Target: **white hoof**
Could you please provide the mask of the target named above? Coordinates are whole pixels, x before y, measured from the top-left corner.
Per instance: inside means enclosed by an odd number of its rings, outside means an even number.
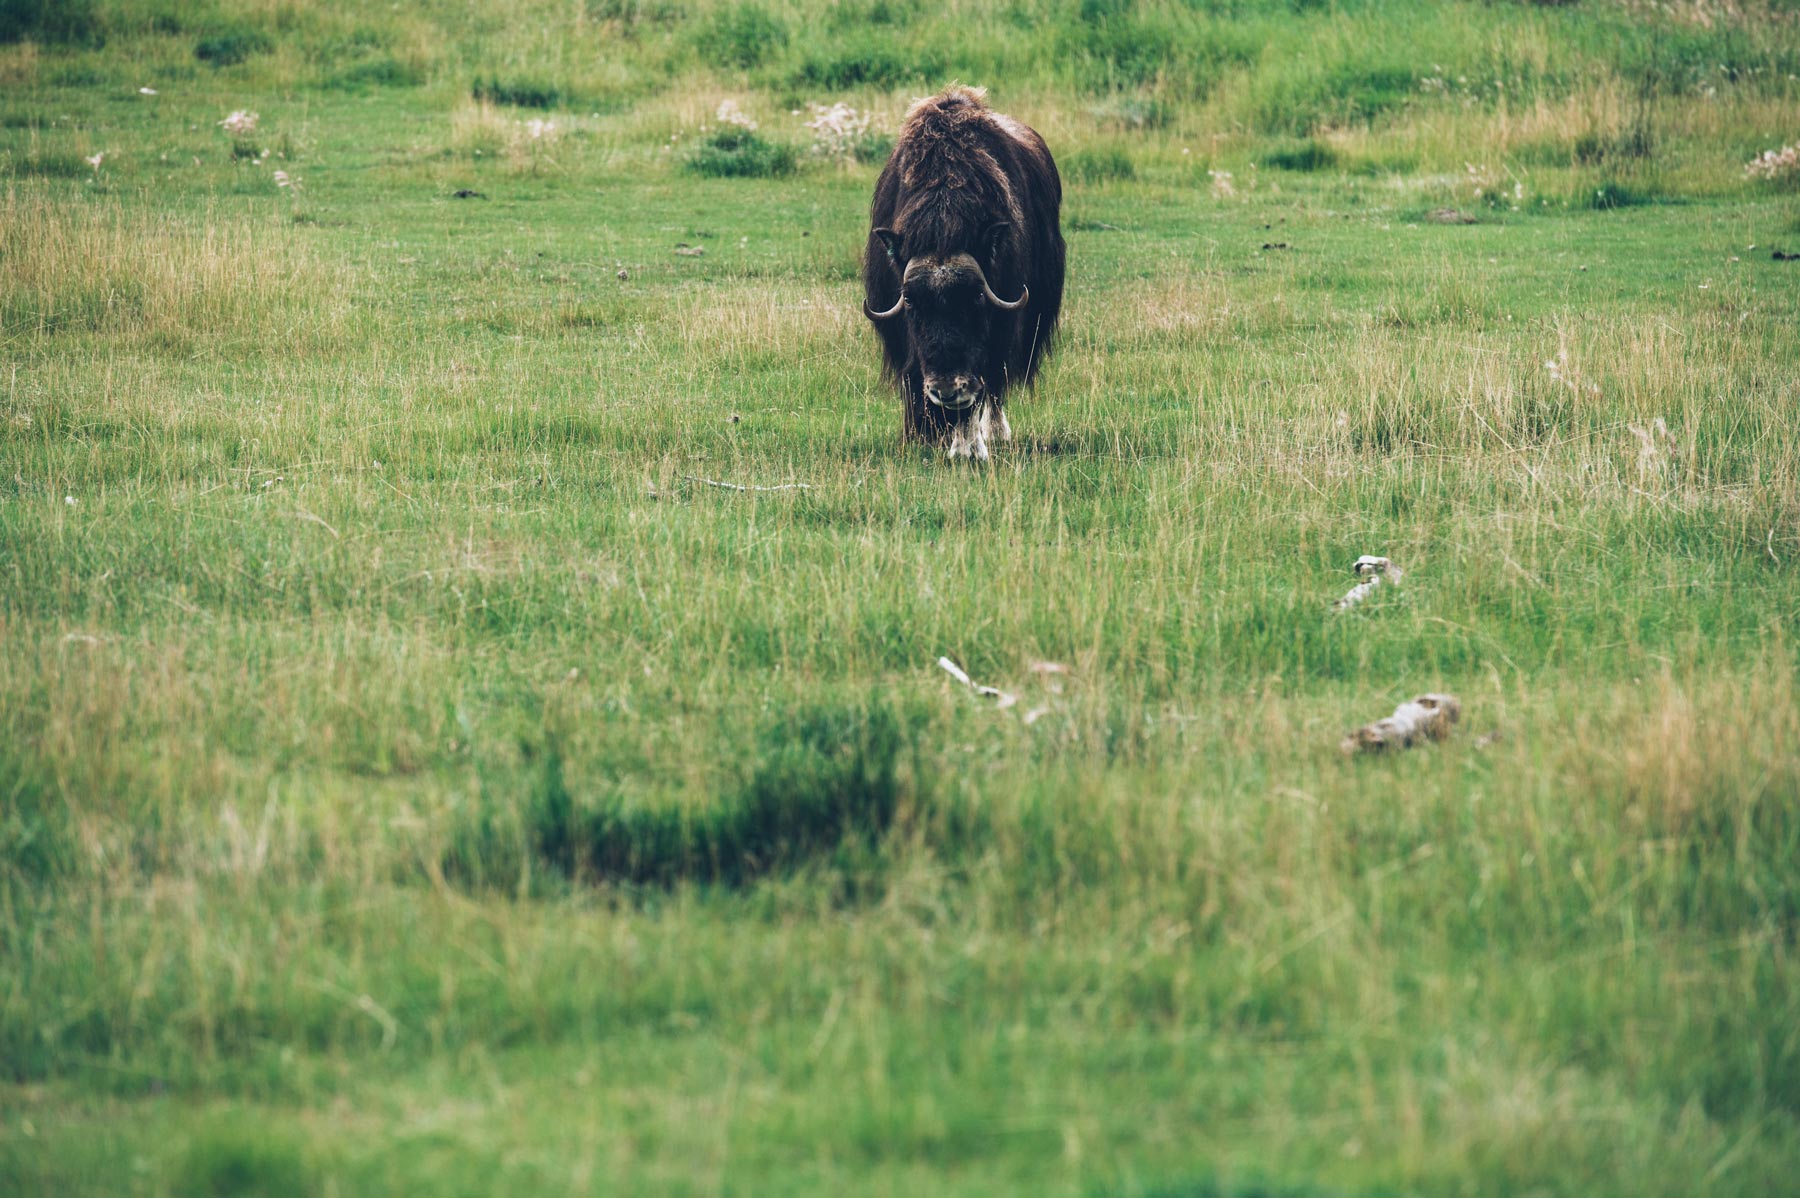
[[[998,409],[997,414],[998,423],[994,438],[1001,443],[1010,443],[1012,439],[1012,434],[1009,423],[1003,409]]]

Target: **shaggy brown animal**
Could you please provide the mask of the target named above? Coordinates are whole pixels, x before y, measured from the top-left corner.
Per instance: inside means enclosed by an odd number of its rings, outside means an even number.
[[[905,435],[948,443],[949,456],[986,459],[988,437],[1011,439],[1002,404],[1011,384],[1030,384],[1055,331],[1064,285],[1065,247],[1060,230],[1061,183],[1053,157],[1038,133],[987,106],[981,89],[954,86],[917,104],[909,111],[892,155],[876,183],[863,266],[867,313],[881,337],[885,368],[905,393]]]

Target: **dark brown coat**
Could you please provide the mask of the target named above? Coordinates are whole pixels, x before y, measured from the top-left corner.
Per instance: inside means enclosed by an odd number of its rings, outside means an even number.
[[[1030,384],[1055,332],[1064,285],[1065,245],[1060,230],[1061,182],[1052,155],[1037,132],[987,106],[982,90],[956,86],[916,104],[906,117],[895,148],[876,184],[863,266],[867,308],[881,337],[885,368],[906,393],[906,434],[934,439],[969,415],[926,399],[926,381],[978,379],[986,400],[998,408],[1011,384]],[[897,318],[879,319],[902,299],[904,277],[908,302]],[[1027,291],[1027,301],[1011,312],[1004,306]],[[938,290],[922,293],[914,279]]]

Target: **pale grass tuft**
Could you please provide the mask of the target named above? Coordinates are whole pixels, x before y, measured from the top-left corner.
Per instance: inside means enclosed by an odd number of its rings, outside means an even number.
[[[471,100],[452,112],[450,149],[470,157],[503,160],[514,173],[531,173],[554,161],[547,156],[569,130],[569,121],[550,118],[514,119],[486,100]]]
[[[1624,130],[1632,102],[1626,82],[1609,73],[1586,86],[1562,96],[1539,96],[1521,107],[1503,107],[1490,116],[1474,118],[1487,126],[1487,135],[1472,143],[1492,147],[1500,154],[1509,155],[1521,147],[1544,142],[1572,145],[1583,136],[1612,141]],[[1458,122],[1466,128],[1471,121]]]
[[[0,86],[11,86],[24,87],[36,82],[39,65],[39,51],[35,42],[25,41],[16,44],[0,46]]]
[[[1078,330],[1101,320],[1118,322],[1113,337],[1133,346],[1197,346],[1220,337],[1249,336],[1279,328],[1289,319],[1278,300],[1243,294],[1242,289],[1233,289],[1217,277],[1187,271],[1171,271],[1142,281],[1123,293],[1113,293],[1104,305],[1089,309],[1086,299],[1076,295],[1070,302],[1075,311],[1065,337],[1072,339],[1082,336]]]
[[[451,148],[460,153],[477,157],[497,157],[506,151],[513,138],[514,124],[498,107],[484,100],[472,100],[456,108],[451,115]]]
[[[1544,361],[1544,367],[1553,382],[1578,395],[1600,396],[1599,385],[1587,381],[1576,367],[1570,361],[1566,340],[1560,345],[1556,357]]]
[[[0,256],[8,265],[0,275],[0,326],[6,338],[44,336],[79,330],[108,330],[130,338],[170,337],[179,339],[255,335],[279,338],[284,345],[341,331],[348,312],[347,286],[341,269],[326,267],[285,222],[239,218],[191,222],[172,215],[127,210],[112,202],[69,202],[11,191],[0,196]]]
[[[1638,441],[1637,469],[1641,481],[1662,474],[1675,460],[1677,452],[1676,442],[1664,419],[1658,415],[1648,427],[1629,423],[1626,428]]]
[[[721,357],[729,361],[744,353],[804,354],[841,356],[862,349],[849,339],[866,324],[857,305],[846,304],[842,293],[823,288],[781,296],[782,302],[772,304],[747,287],[735,286],[728,289],[712,288],[681,293],[675,304],[672,321],[686,353]]]
[[[1587,722],[1568,728],[1569,743],[1595,753],[1602,745],[1623,786],[1628,821],[1669,836],[1722,826],[1724,812],[1741,813],[1762,804],[1782,803],[1799,778],[1792,746],[1800,741],[1800,700],[1790,659],[1777,658],[1739,675],[1679,678],[1666,673],[1648,688],[1647,708],[1598,717],[1603,726],[1596,727]],[[1742,837],[1749,821],[1733,819]]]

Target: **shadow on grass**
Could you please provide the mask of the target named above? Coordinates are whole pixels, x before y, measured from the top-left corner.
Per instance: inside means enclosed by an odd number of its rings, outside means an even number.
[[[285,1132],[236,1120],[214,1123],[195,1135],[176,1165],[171,1179],[173,1192],[197,1198],[299,1198],[321,1192],[321,1179],[307,1160],[298,1142]]]
[[[867,707],[813,707],[773,721],[759,735],[752,763],[739,786],[705,803],[649,806],[631,803],[614,792],[586,802],[567,784],[562,753],[554,741],[530,751],[536,765],[535,780],[517,815],[517,834],[505,812],[484,809],[453,839],[445,864],[446,874],[478,884],[503,879],[510,870],[508,842],[525,848],[533,859],[571,880],[661,888],[686,882],[738,887],[815,862],[829,862],[850,873],[870,861],[906,802],[923,803],[925,794],[908,759],[922,717],[898,715],[884,704]]]
[[[1335,168],[1339,165],[1340,159],[1338,153],[1329,145],[1314,138],[1303,141],[1280,143],[1266,152],[1262,158],[1263,165],[1271,168],[1297,172],[1313,172]]]

